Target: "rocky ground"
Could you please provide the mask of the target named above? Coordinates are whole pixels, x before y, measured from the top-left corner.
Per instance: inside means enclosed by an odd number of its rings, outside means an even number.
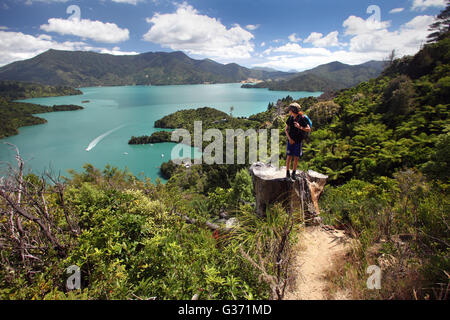
[[[320,300],[329,299],[344,300],[351,299],[349,292],[342,292],[330,293],[328,289],[329,285],[326,274],[338,266],[336,264],[341,263],[350,246],[348,238],[343,231],[330,229],[322,226],[310,226],[300,233],[300,238],[296,248],[294,248],[296,255],[293,262],[294,274],[296,275],[295,284],[285,296],[285,300]]]

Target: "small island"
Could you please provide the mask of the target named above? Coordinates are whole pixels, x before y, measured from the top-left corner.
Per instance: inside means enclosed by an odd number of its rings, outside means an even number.
[[[143,144],[148,144],[157,143],[170,142],[171,134],[170,132],[166,131],[156,131],[158,132],[154,132],[151,136],[144,136],[136,137],[132,136],[128,143],[128,144],[132,145]]]
[[[154,123],[155,128],[168,129],[187,129],[193,136],[194,128],[194,121],[202,121],[202,129],[207,130],[212,128],[221,130],[239,128],[246,130],[255,126],[256,122],[253,120],[245,118],[236,118],[231,115],[213,108],[207,107],[196,109],[181,110],[164,117]],[[138,137],[132,136],[128,143],[129,144],[145,144],[171,142],[171,131],[158,131],[149,136],[146,135]]]

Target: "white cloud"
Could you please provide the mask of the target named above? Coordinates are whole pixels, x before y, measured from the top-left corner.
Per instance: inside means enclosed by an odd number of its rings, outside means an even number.
[[[72,41],[60,42],[54,41],[50,35],[43,34],[38,36],[29,35],[19,32],[0,31],[0,52],[3,52],[0,56],[0,66],[1,66],[20,60],[29,59],[50,49],[73,51],[79,50],[82,51],[94,51],[102,53],[107,53],[116,55],[135,54],[137,52],[122,52],[119,47],[115,47],[111,50],[104,48],[93,47],[84,42],[70,42]]]
[[[289,43],[277,48],[271,49],[271,51],[276,52],[289,52],[294,53],[299,52],[302,48],[299,44],[295,43]]]
[[[320,47],[320,48],[337,46],[341,45],[339,43],[338,37],[339,33],[338,31],[332,31],[334,32],[330,32],[327,36],[323,37],[323,34],[315,32],[313,32],[309,35],[307,39],[304,40],[305,43],[311,43],[316,47]]]
[[[20,32],[14,32],[0,31],[0,51],[3,55],[0,55],[0,65],[4,65],[14,61],[28,59],[52,48],[62,50],[81,50],[86,44],[83,42],[67,42],[59,43],[52,40],[51,36],[47,35],[43,35],[35,36],[24,34]]]
[[[65,3],[69,1],[70,0],[26,0],[25,4],[27,5],[31,5],[36,2],[51,4],[52,3]]]
[[[264,42],[263,42],[259,45],[262,47],[263,47],[267,44]]]
[[[115,23],[106,23],[99,21],[92,21],[88,19],[68,19],[52,18],[48,20],[48,24],[41,25],[39,29],[49,32],[55,32],[64,35],[71,35],[80,37],[84,39],[91,39],[98,42],[111,43],[116,43],[128,40],[129,38],[129,30],[119,28]]]
[[[139,54],[138,52],[134,52],[134,51],[131,52],[121,51],[120,47],[114,47],[112,50],[104,48],[91,48],[95,51],[102,53],[114,55],[135,55]]]
[[[268,67],[286,71],[291,69],[304,70],[310,69],[322,64],[337,61],[353,65],[362,63],[372,60],[384,60],[394,48],[398,56],[409,55],[415,54],[420,48],[429,33],[428,27],[434,20],[434,16],[420,15],[400,26],[399,30],[389,31],[390,21],[376,21],[370,18],[366,20],[359,17],[351,16],[343,22],[344,35],[349,38],[349,44],[345,46],[341,43],[340,49],[334,51],[329,48],[318,46],[325,43],[319,43],[325,38],[338,40],[332,32],[325,37],[319,33],[312,33],[304,42],[314,44],[315,48],[305,48],[296,43],[289,43],[282,46],[268,48],[263,53],[264,62],[255,64],[253,66]]]
[[[391,14],[399,13],[404,11],[404,8],[395,8],[391,10],[388,12]]]
[[[386,57],[386,54],[381,52],[375,53],[369,56],[365,53],[346,51],[347,50],[332,51],[325,48],[303,48],[290,54],[280,55],[276,55],[265,57],[265,62],[255,64],[252,66],[267,67],[274,68],[274,69],[287,71],[294,69],[300,71],[311,69],[319,65],[337,61],[348,64],[360,64],[372,59],[380,61]],[[273,52],[277,52],[274,49]]]
[[[31,5],[36,2],[47,3],[47,4],[56,3],[65,3],[69,1],[70,0],[26,0],[25,3],[27,5]],[[122,3],[136,5],[141,2],[145,2],[145,0],[110,0],[113,2],[118,3]],[[107,1],[105,0],[101,0],[102,2]]]
[[[295,42],[299,42],[303,39],[299,38],[298,39],[296,33],[292,33],[294,34],[289,35],[288,39],[290,40],[288,41]]]
[[[350,41],[350,51],[359,52],[364,52],[368,54],[376,52],[389,52],[394,49],[401,55],[414,54],[418,49],[429,33],[428,26],[434,21],[434,17],[425,15],[423,16],[417,16],[407,23],[403,25],[396,31],[389,31],[387,27],[389,26],[389,22],[376,22],[372,20],[364,20],[360,18],[352,16],[347,19],[343,24],[347,29],[345,33],[353,36]]]
[[[250,24],[245,27],[245,28],[251,31],[253,31],[259,28],[260,27],[259,23],[258,25],[254,25]]]
[[[343,25],[346,29],[344,33],[346,35],[352,35],[369,34],[378,30],[384,30],[390,26],[390,21],[378,21],[374,19],[368,18],[366,21],[362,18],[351,15],[344,21]]]
[[[278,47],[270,47],[264,51],[260,57],[264,57],[268,59],[272,59],[274,57],[267,57],[274,53],[281,53],[285,54],[287,53],[290,55],[281,55],[284,57],[289,57],[302,56],[304,57],[310,55],[322,55],[327,52],[329,52],[328,50],[321,48],[304,48],[297,43],[288,43]]]
[[[142,2],[145,0],[112,0],[112,2],[119,3],[124,3],[129,4],[136,5],[140,2]]]
[[[431,7],[435,7],[444,8],[446,5],[446,0],[414,0],[413,3],[412,8],[410,9],[418,11],[423,11]]]
[[[321,33],[313,32],[303,41],[306,43],[311,43],[318,40],[322,38],[323,34]]]
[[[149,30],[144,36],[144,40],[156,43],[173,50],[181,50],[188,53],[210,57],[231,59],[246,58],[250,58],[250,53],[254,51],[254,44],[251,42],[254,38],[253,34],[236,25],[228,29],[218,20],[205,15],[201,15],[196,9],[186,3],[178,5],[176,12],[169,14],[155,14],[152,18],[148,18],[147,22],[153,24]]]

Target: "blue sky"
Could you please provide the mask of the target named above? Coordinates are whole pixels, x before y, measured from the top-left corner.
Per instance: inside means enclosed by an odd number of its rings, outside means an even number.
[[[154,0],[1,0],[0,5],[0,66],[19,60],[30,58],[51,48],[63,50],[80,50],[114,54],[133,54],[154,51],[182,51],[196,59],[210,58],[222,63],[234,62],[248,67],[263,66],[285,71],[292,70],[300,71],[333,61],[356,64],[385,58],[394,48],[399,56],[415,53],[425,41],[428,26],[445,6],[446,0],[280,0],[194,0],[180,1]],[[72,15],[77,11],[67,10],[71,5],[80,8],[80,15]]]

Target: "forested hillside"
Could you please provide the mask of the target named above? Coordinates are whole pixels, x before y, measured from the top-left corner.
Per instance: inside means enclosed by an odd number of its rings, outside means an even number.
[[[381,61],[372,61],[362,64],[353,66],[341,63],[336,61],[331,63],[322,65],[310,70],[299,73],[285,80],[273,81],[267,81],[252,85],[243,85],[243,88],[268,88],[277,91],[306,91],[313,92],[338,90],[351,87],[368,80],[379,76],[383,69],[386,63]]]
[[[321,204],[327,223],[348,228],[360,242],[347,268],[336,271],[337,286],[352,290],[354,298],[439,298],[445,295],[450,267],[449,258],[449,179],[450,129],[449,112],[450,90],[450,41],[448,34],[440,42],[427,45],[417,55],[397,60],[378,78],[341,92],[332,101],[315,104],[309,110],[309,114],[316,126],[311,141],[306,147],[303,168],[311,168],[329,175],[333,187],[328,187]],[[365,286],[363,273],[370,264],[380,265],[383,271],[383,288],[377,293],[368,291]]]
[[[450,39],[446,39],[426,46],[417,55],[394,61],[380,77],[361,84],[356,87],[338,92],[332,100],[310,98],[298,100],[313,122],[313,132],[310,140],[305,146],[304,157],[300,163],[303,170],[312,169],[329,175],[329,184],[321,201],[322,213],[326,223],[348,230],[359,241],[347,269],[336,270],[335,278],[340,289],[351,289],[355,298],[395,298],[406,299],[430,297],[438,298],[448,284],[449,256],[449,181],[450,127],[448,102],[450,93],[449,66]],[[162,166],[164,173],[172,177],[168,184],[175,185],[187,190],[208,194],[210,198],[220,196],[225,207],[231,192],[228,176],[236,174],[227,166],[194,166],[188,170],[175,166],[170,162]],[[259,127],[284,129],[285,111],[292,99],[288,97],[276,105],[269,105],[268,111],[248,118],[260,123]],[[366,289],[365,270],[371,264],[381,265],[384,270],[383,290],[375,293]],[[285,159],[286,142],[284,138],[280,146],[281,158]],[[428,290],[423,288],[434,288],[435,292]]]
[[[279,205],[271,206],[264,217],[255,216],[254,198],[248,165],[194,165],[189,167],[166,164],[170,178],[167,184],[138,178],[127,172],[108,166],[101,171],[86,163],[84,172],[60,178],[22,175],[20,157],[18,170],[9,170],[0,183],[0,248],[1,254],[0,299],[192,299],[282,299],[290,277],[290,259],[293,245],[304,222],[298,213],[289,214]],[[341,268],[325,275],[336,288],[349,290],[353,299],[443,299],[448,292],[449,275],[449,151],[450,39],[447,32],[439,37],[438,42],[426,45],[417,55],[394,61],[380,77],[339,92],[331,99],[306,98],[298,101],[313,121],[313,131],[300,162],[302,169],[312,169],[329,175],[329,183],[320,202],[322,216],[325,223],[344,230],[353,237],[354,243]],[[287,97],[275,105],[270,104],[267,111],[244,120],[254,128],[278,128],[284,131],[287,107],[293,98]],[[213,115],[215,110],[192,111],[192,118],[183,118],[178,114],[166,117],[160,125],[165,127],[184,126],[191,130],[190,124],[199,113]],[[379,265],[383,273],[381,290],[368,290],[366,269],[370,265]],[[68,291],[66,287],[66,269],[72,265],[79,266],[81,274],[81,289]],[[227,122],[216,123],[220,129],[242,123],[227,115]],[[280,142],[281,158],[284,165],[286,142],[284,137]]]
[[[79,90],[69,87],[59,86],[55,87],[42,85],[38,84],[13,81],[0,81],[0,139],[9,136],[19,134],[18,128],[25,126],[47,123],[45,119],[34,116],[32,114],[60,111],[70,111],[84,109],[80,106],[70,105],[63,105],[50,107],[28,103],[14,102],[14,100],[34,98],[37,97],[47,97],[83,94]]]
[[[79,95],[83,93],[79,90],[71,87],[65,86],[51,86],[34,83],[27,82],[9,81],[0,81],[0,96],[4,99],[9,101],[12,100],[26,99],[42,97],[66,96],[71,95]]]
[[[92,52],[50,50],[31,59],[15,62],[0,68],[0,80],[31,81],[51,85],[63,85],[75,87],[104,86],[133,85],[165,85],[215,83],[226,83],[237,82],[253,78],[264,80],[283,78],[292,74],[281,72],[269,72],[261,70],[254,70],[242,67],[234,63],[224,65],[209,59],[199,60],[192,59],[181,52],[150,52],[137,55],[123,56],[117,56]]]

